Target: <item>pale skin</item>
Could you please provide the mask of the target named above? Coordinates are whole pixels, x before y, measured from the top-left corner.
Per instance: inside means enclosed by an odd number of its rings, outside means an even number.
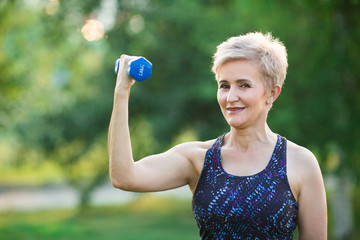
[[[232,60],[223,64],[218,70],[217,78],[218,86],[217,98],[222,112],[230,127],[230,132],[226,134],[221,152],[223,169],[232,175],[245,176],[255,174],[264,169],[268,163],[276,143],[277,135],[271,131],[266,122],[268,113],[273,103],[281,92],[281,87],[277,85],[268,90],[256,65],[248,60]],[[203,142],[189,142],[178,145],[163,153],[149,156],[134,162],[131,146],[128,118],[128,105],[130,90],[135,81],[126,74],[127,63],[134,57],[122,55],[121,62],[115,88],[113,108],[109,130],[108,146],[110,162],[109,167],[111,181],[114,187],[129,191],[144,192],[162,191],[186,185],[194,192],[203,167],[206,152],[216,140],[211,140]],[[298,239],[304,240],[327,239],[327,215],[326,198],[322,175],[316,158],[310,151],[287,140],[287,172],[291,190],[299,205],[298,226]]]

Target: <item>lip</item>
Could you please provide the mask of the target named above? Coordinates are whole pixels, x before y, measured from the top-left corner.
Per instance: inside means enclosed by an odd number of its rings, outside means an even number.
[[[226,107],[227,112],[233,114],[242,112],[245,108],[246,107]]]

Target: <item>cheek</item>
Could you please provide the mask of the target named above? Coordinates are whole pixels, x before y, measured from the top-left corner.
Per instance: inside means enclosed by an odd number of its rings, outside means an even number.
[[[226,98],[225,96],[224,98],[224,94],[219,92],[218,90],[217,95],[217,100],[219,104],[219,105],[223,105]]]
[[[218,90],[217,93],[217,100],[220,104],[220,94]]]
[[[248,92],[245,98],[249,101],[258,103],[262,102],[266,102],[266,97],[265,93],[258,91],[254,91],[252,92]]]

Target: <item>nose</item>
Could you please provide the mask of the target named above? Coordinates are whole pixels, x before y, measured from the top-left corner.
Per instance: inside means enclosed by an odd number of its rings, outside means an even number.
[[[227,102],[235,102],[239,100],[239,97],[235,88],[230,88],[229,92],[228,90],[227,98]]]

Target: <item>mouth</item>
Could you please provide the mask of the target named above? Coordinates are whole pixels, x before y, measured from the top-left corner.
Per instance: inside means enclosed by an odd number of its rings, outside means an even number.
[[[228,113],[233,114],[241,112],[246,108],[244,107],[227,107],[226,109]]]

